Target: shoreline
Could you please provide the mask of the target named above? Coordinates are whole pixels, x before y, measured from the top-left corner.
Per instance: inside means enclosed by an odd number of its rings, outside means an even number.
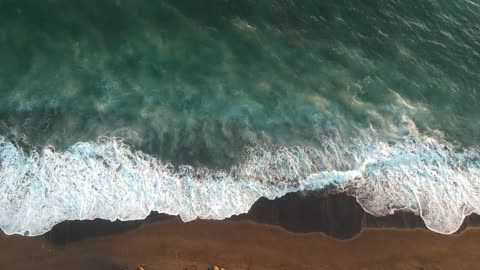
[[[250,222],[261,225],[273,225],[292,233],[308,234],[313,233],[322,233],[330,237],[340,240],[346,240],[351,239],[358,235],[364,230],[370,228],[401,229],[419,229],[429,231],[420,217],[408,212],[397,212],[393,215],[377,217],[365,212],[352,196],[341,193],[309,192],[294,192],[273,200],[261,198],[252,206],[248,213],[238,215],[216,222]],[[180,218],[173,216],[153,212],[145,220],[119,221],[112,221],[98,219],[92,220],[85,220],[65,221],[54,226],[51,231],[47,232],[43,236],[55,245],[64,245],[87,238],[123,233],[136,229],[144,224],[157,223]],[[474,214],[466,218],[459,230],[453,234],[458,234],[470,227],[476,227],[480,225],[480,216]]]
[[[5,247],[0,255],[0,265],[9,270],[46,269],[93,270],[131,270],[143,264],[146,270],[166,269],[179,270],[194,266],[196,270],[202,270],[215,263],[231,270],[266,270],[270,270],[387,269],[411,270],[426,269],[476,269],[480,250],[477,243],[480,238],[480,228],[466,225],[478,223],[478,215],[465,220],[462,231],[452,235],[444,235],[427,230],[420,217],[407,213],[399,213],[386,217],[374,217],[364,212],[354,198],[344,194],[304,193],[296,192],[272,201],[261,199],[257,201],[248,213],[220,221],[208,220],[197,220],[185,223],[178,217],[154,213],[144,220],[116,222],[101,220],[63,222],[44,235],[33,237],[0,234],[0,246]]]
[[[463,233],[454,235],[443,235],[422,229],[366,228],[352,239],[346,240],[339,240],[320,233],[293,233],[274,225],[260,224],[249,221],[216,221],[200,220],[184,223],[178,217],[156,222],[144,223],[134,229],[113,234],[87,238],[62,245],[56,245],[44,237],[0,236],[0,245],[6,247],[0,255],[0,265],[9,270],[38,269],[50,269],[131,270],[140,265],[144,265],[146,270],[166,269],[181,270],[193,265],[198,270],[202,270],[213,264],[218,264],[230,270],[248,269],[277,270],[295,269],[301,270],[354,269],[476,269],[480,251],[477,247],[480,236],[480,228],[468,228]]]

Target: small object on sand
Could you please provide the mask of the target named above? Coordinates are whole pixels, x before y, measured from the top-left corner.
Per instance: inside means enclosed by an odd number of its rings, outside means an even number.
[[[217,265],[214,265],[210,267],[209,266],[208,270],[228,270],[225,268],[221,267]]]
[[[140,266],[135,269],[137,270],[147,270],[142,266]]]

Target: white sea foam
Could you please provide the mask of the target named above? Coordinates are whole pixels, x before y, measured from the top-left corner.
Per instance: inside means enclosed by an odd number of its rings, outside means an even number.
[[[480,213],[480,153],[475,149],[458,150],[440,136],[436,137],[421,135],[412,127],[406,135],[387,142],[380,140],[378,136],[368,135],[349,142],[334,138],[326,138],[323,146],[318,148],[300,147],[280,147],[273,149],[258,146],[249,148],[242,162],[227,171],[220,171],[184,166],[176,168],[153,157],[138,151],[133,151],[118,138],[103,138],[96,142],[77,143],[65,152],[57,152],[50,148],[27,155],[20,147],[0,136],[0,226],[6,234],[38,235],[49,231],[53,225],[65,220],[81,220],[97,218],[113,220],[143,219],[152,211],[181,216],[185,222],[198,218],[207,219],[223,219],[232,215],[246,212],[259,197],[276,198],[290,192],[305,190],[318,190],[331,185],[354,195],[365,210],[376,215],[386,215],[401,209],[410,210],[422,216],[428,228],[441,233],[452,233],[458,229],[465,216],[473,212]]]

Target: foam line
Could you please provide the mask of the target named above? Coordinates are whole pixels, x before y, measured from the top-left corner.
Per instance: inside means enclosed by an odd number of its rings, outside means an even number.
[[[427,137],[412,129],[409,133],[394,140],[383,141],[377,136],[371,135],[349,142],[336,138],[326,139],[324,145],[316,148],[302,147],[284,147],[268,148],[259,146],[248,148],[242,162],[227,171],[218,171],[187,166],[174,167],[140,151],[134,151],[117,138],[103,138],[95,142],[77,143],[65,152],[56,152],[50,147],[27,155],[20,147],[0,136],[0,226],[6,234],[40,235],[50,230],[55,224],[67,220],[82,220],[98,218],[113,220],[126,220],[143,219],[152,211],[180,216],[185,222],[197,219],[222,219],[248,211],[254,202],[261,197],[272,199],[290,192],[305,190],[317,190],[332,186],[355,196],[365,210],[375,215],[387,215],[397,210],[406,209],[420,215],[431,230],[441,233],[453,233],[459,228],[465,216],[473,212],[480,213],[480,152],[476,149],[457,149],[441,137]]]

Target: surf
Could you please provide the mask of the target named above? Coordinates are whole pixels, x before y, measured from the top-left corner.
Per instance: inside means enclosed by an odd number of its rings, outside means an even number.
[[[216,170],[203,167],[176,166],[130,147],[121,138],[103,137],[96,141],[76,143],[65,151],[57,151],[51,146],[28,152],[13,141],[0,136],[0,228],[7,234],[40,235],[50,230],[54,225],[66,220],[85,220],[99,218],[109,220],[133,220],[144,219],[153,211],[173,215],[178,215],[186,222],[196,219],[221,219],[247,212],[256,200],[262,197],[273,199],[290,192],[319,190],[327,188],[353,195],[366,211],[377,216],[389,215],[397,211],[410,211],[422,217],[428,228],[439,233],[449,234],[458,230],[467,215],[480,212],[480,151],[475,148],[461,148],[449,142],[438,132],[427,135],[418,131],[412,121],[405,119],[406,129],[402,135],[388,138],[373,130],[364,130],[354,139],[341,138],[341,133],[323,138],[321,146],[281,146],[258,144],[246,148],[240,162],[227,170]]]

